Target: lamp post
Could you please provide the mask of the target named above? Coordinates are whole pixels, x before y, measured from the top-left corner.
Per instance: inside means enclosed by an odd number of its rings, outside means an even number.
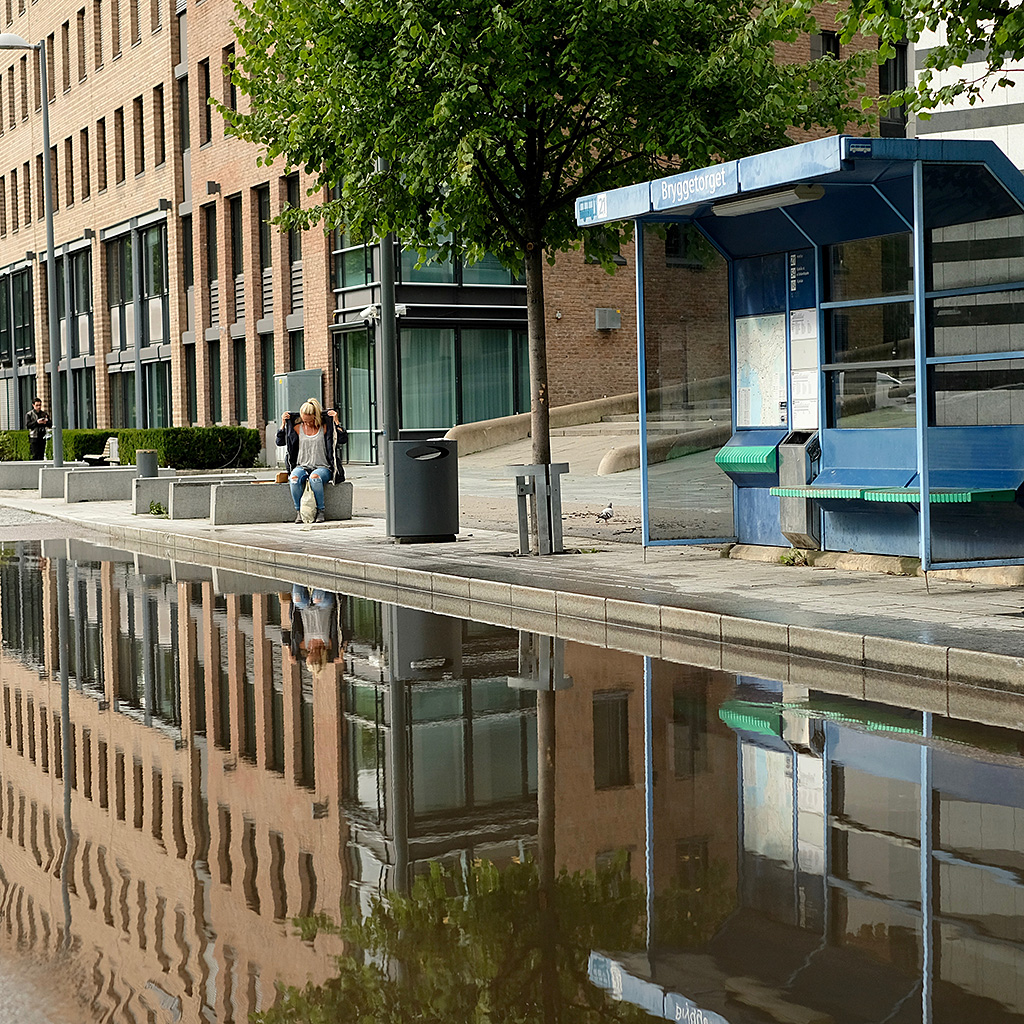
[[[56,294],[56,276],[54,242],[53,208],[48,105],[47,59],[45,39],[33,45],[15,33],[0,33],[0,50],[32,50],[39,53],[42,114],[44,205],[46,233],[48,316],[48,326],[50,346],[51,413],[54,466],[63,466],[63,421],[59,373],[60,348],[59,327]]]

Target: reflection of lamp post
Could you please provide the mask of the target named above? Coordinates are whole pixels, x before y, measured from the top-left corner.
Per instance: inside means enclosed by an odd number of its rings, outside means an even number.
[[[59,374],[60,344],[56,297],[56,277],[54,243],[53,211],[48,104],[47,57],[44,39],[33,45],[17,34],[0,32],[0,50],[35,50],[39,55],[42,111],[44,207],[45,214],[47,257],[48,321],[50,344],[51,373],[51,416],[54,466],[63,466],[63,431]]]

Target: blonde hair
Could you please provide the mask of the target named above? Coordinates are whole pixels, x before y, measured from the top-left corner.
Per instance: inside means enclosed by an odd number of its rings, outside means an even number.
[[[318,400],[314,398],[309,398],[300,408],[300,416],[305,415],[311,415],[314,419],[314,425],[319,429],[323,421],[323,413],[322,408]]]

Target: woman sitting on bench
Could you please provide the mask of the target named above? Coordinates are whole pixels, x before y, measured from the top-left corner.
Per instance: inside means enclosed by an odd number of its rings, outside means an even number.
[[[316,503],[315,523],[325,522],[325,482],[344,481],[344,471],[338,463],[339,450],[347,438],[347,432],[340,426],[336,409],[327,410],[326,418],[319,402],[313,397],[301,406],[297,422],[289,426],[293,413],[284,413],[276,441],[278,445],[286,447],[286,467],[289,472],[289,482],[296,513],[295,523],[303,523],[300,506],[307,479]]]

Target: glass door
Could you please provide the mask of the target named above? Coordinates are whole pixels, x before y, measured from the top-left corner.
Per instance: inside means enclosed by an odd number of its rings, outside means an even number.
[[[335,378],[340,384],[341,395],[338,407],[349,436],[347,452],[347,461],[372,464],[377,462],[375,352],[372,333],[369,328],[337,333],[334,344]]]

